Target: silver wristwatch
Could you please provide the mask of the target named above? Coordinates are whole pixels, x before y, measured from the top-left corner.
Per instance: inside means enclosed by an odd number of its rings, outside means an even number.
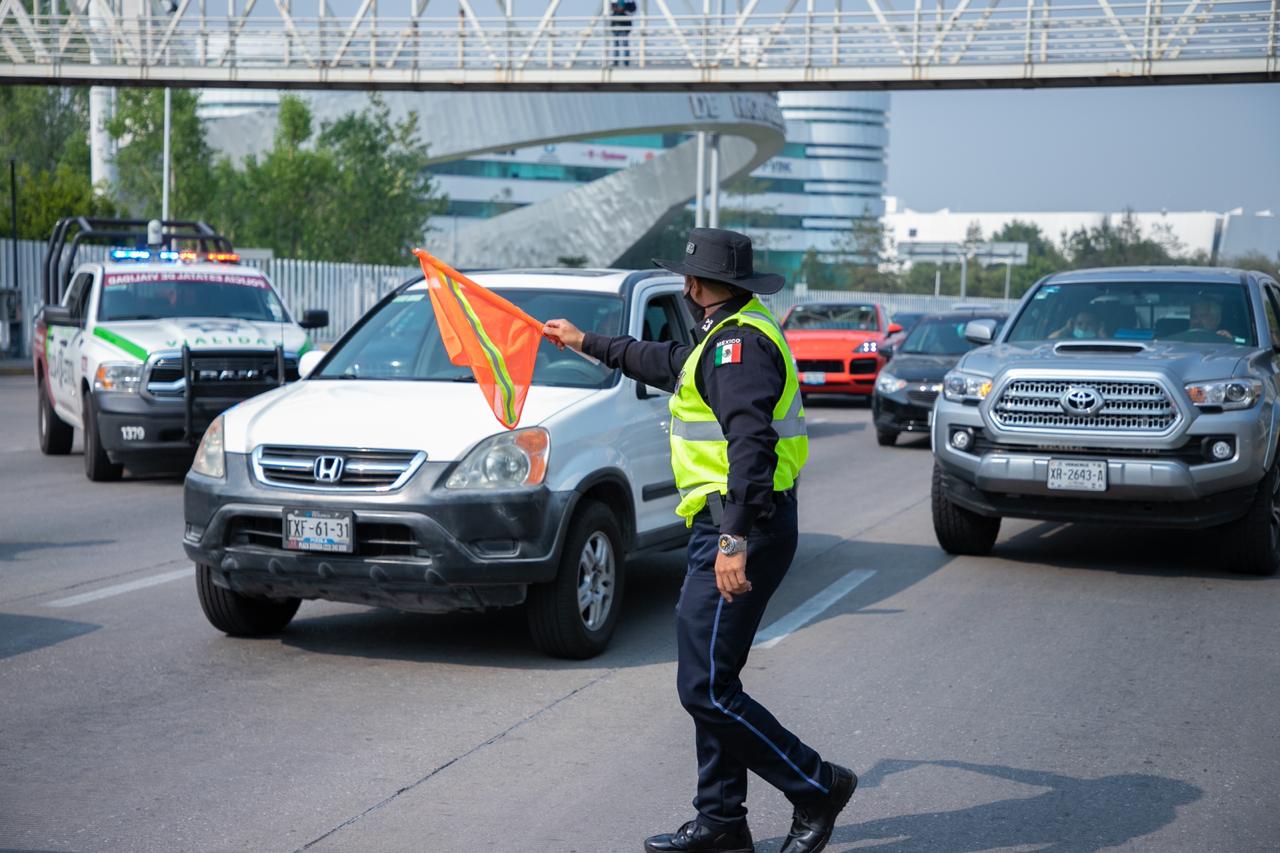
[[[723,534],[719,537],[718,544],[719,552],[727,556],[732,556],[746,551],[747,545],[747,538],[742,536],[736,536],[728,534]]]

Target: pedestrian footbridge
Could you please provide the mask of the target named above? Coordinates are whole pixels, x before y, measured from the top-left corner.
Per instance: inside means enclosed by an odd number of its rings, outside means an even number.
[[[337,15],[334,0],[229,0],[224,4],[190,0],[0,0],[0,81],[129,85],[416,90],[680,90],[989,87],[1280,80],[1278,2],[1271,0],[938,0],[934,3],[876,0],[639,0],[635,14],[613,17],[607,0],[498,0],[499,15],[477,0],[353,0]]]

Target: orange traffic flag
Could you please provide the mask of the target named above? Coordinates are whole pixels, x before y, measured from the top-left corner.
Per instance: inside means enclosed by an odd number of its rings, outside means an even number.
[[[447,352],[453,365],[470,367],[496,418],[508,429],[514,429],[518,423],[531,382],[543,324],[505,299],[476,283],[420,248],[415,250],[428,284],[428,293]]]

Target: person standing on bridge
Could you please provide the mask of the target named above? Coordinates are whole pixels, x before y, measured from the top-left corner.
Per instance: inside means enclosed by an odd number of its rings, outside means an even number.
[[[695,228],[690,233],[683,260],[654,262],[685,277],[684,297],[696,320],[694,345],[585,334],[565,320],[548,321],[543,332],[558,344],[581,351],[639,381],[672,391],[670,436],[673,467],[681,498],[677,511],[693,528],[688,547],[688,571],[677,607],[678,695],[694,721],[698,769],[696,817],[672,833],[653,836],[643,843],[648,852],[691,851],[738,853],[755,850],[745,816],[748,769],[781,790],[795,806],[793,824],[781,853],[810,853],[823,849],[858,782],[851,770],[826,762],[744,691],[740,676],[768,601],[790,567],[798,542],[796,479],[807,458],[807,438],[795,364],[777,321],[755,294],[775,294],[784,284],[781,276],[753,271],[751,240],[728,229]]]

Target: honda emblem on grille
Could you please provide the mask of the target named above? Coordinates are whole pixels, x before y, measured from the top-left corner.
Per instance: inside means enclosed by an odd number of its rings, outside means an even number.
[[[344,467],[345,461],[343,457],[323,455],[316,458],[313,467],[313,474],[315,481],[323,483],[335,483],[340,480]]]
[[[1060,400],[1060,404],[1067,413],[1080,416],[1088,416],[1097,413],[1102,407],[1104,401],[1100,393],[1093,388],[1080,386],[1073,386],[1064,393]]]

